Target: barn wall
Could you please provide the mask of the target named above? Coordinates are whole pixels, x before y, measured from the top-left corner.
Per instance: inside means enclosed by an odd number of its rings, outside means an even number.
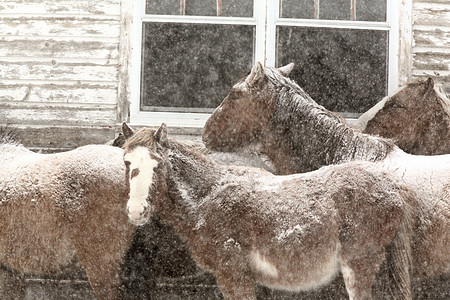
[[[412,73],[413,77],[421,77],[430,76],[434,78],[436,83],[441,83],[448,97],[450,94],[450,0],[416,0],[413,4],[413,39],[414,43],[412,48],[413,56]]]
[[[80,0],[3,0],[0,4],[0,126],[7,126],[16,131],[23,144],[33,148],[45,148],[66,149],[90,143],[101,143],[113,138],[117,115],[119,63],[119,44],[121,32],[121,11],[120,0],[104,0],[100,1]]]
[[[57,150],[68,149],[90,143],[102,143],[113,138],[116,124],[127,118],[129,106],[129,79],[128,74],[131,46],[129,37],[132,17],[132,1],[124,0],[3,0],[0,4],[0,126],[7,126],[17,132],[23,144],[31,148]],[[403,23],[405,36],[401,36],[400,59],[400,85],[413,77],[432,76],[450,95],[450,3],[446,0],[414,0],[412,6],[412,20]],[[405,1],[406,12],[410,9],[411,2]],[[412,23],[412,39],[409,29]]]

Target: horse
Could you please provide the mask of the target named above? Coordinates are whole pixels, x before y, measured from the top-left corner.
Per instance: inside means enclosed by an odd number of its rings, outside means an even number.
[[[93,290],[98,299],[119,299],[119,274],[123,258],[130,245],[135,229],[124,212],[128,195],[128,189],[124,174],[125,170],[122,159],[123,149],[104,145],[88,145],[66,152],[51,154],[34,153],[6,136],[0,142],[0,265],[0,291],[2,299],[25,299],[25,287],[23,274],[45,275],[61,275],[73,270],[72,265],[80,263],[87,276]],[[11,275],[9,270],[13,270],[15,274]]]
[[[386,97],[358,118],[352,126],[360,130],[365,133],[376,135],[392,139],[401,149],[408,153],[413,154],[429,155],[450,154],[450,100],[436,87],[432,78],[420,79],[410,82],[390,97]]]
[[[166,125],[162,124],[157,130],[142,128],[125,138],[124,159],[130,192],[127,208],[129,218],[136,225],[143,225],[151,215],[156,214],[187,242],[192,256],[199,265],[213,273],[225,299],[255,299],[255,282],[282,289],[292,290],[312,289],[329,282],[340,271],[344,274],[345,286],[351,299],[371,299],[372,284],[384,259],[387,246],[392,244],[395,250],[392,258],[397,266],[393,273],[399,281],[396,286],[406,300],[410,293],[405,280],[408,276],[410,264],[408,256],[413,225],[411,217],[416,206],[413,193],[406,187],[373,163],[358,162],[326,167],[310,173],[285,176],[278,176],[259,168],[220,165],[193,148],[168,138]]]
[[[418,224],[416,229],[413,256],[415,278],[436,277],[450,273],[450,192],[450,155],[423,156],[407,154],[397,147],[392,141],[362,133],[348,126],[342,118],[319,105],[293,81],[286,77],[292,69],[293,64],[278,68],[264,68],[258,62],[252,69],[249,75],[237,82],[223,101],[207,121],[204,128],[203,141],[208,148],[219,151],[232,151],[248,148],[257,150],[270,161],[278,174],[291,174],[312,171],[326,165],[340,164],[356,160],[372,161],[389,172],[394,174],[413,190],[418,200],[420,212],[416,219]]]

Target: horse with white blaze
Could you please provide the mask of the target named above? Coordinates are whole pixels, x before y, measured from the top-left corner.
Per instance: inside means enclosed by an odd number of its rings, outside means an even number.
[[[186,241],[194,260],[202,267],[214,274],[225,299],[255,299],[255,283],[291,291],[312,289],[328,283],[341,271],[344,275],[345,284],[350,299],[371,299],[372,285],[381,265],[385,259],[386,247],[392,247],[392,276],[396,279],[393,288],[402,299],[410,298],[408,282],[410,250],[413,224],[412,220],[417,206],[412,192],[373,163],[357,162],[327,167],[309,173],[285,176],[277,176],[259,168],[225,166],[217,164],[191,147],[167,138],[166,127],[164,123],[158,130],[141,129],[128,136],[124,148],[124,157],[130,189],[130,195],[127,205],[128,215],[133,224],[144,224],[152,213],[158,214],[162,221],[172,225],[176,233]]]

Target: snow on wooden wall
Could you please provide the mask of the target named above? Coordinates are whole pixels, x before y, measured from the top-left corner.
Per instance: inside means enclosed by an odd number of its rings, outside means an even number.
[[[70,148],[89,143],[101,143],[113,137],[117,116],[119,57],[119,44],[121,28],[121,11],[120,0],[103,0],[99,1],[81,0],[1,0],[0,5],[0,126],[6,125],[17,132],[22,142],[27,146],[38,148],[54,148],[59,149]]]
[[[414,77],[432,76],[436,82],[442,84],[447,95],[450,96],[450,0],[416,0],[413,4],[413,38],[414,42],[413,49],[413,60],[412,73]]]

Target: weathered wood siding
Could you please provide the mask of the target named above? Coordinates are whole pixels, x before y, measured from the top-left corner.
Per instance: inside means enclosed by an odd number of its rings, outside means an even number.
[[[416,0],[413,4],[413,38],[414,42],[413,47],[413,77],[419,77],[430,76],[434,78],[436,82],[442,84],[444,90],[449,97],[450,95],[450,0]]]
[[[30,147],[64,149],[91,143],[102,143],[114,137],[114,129],[117,119],[119,55],[119,44],[121,32],[121,0],[103,0],[99,1],[81,0],[2,0],[0,4],[0,126],[8,126],[16,131],[24,144]]]
[[[16,130],[23,143],[28,147],[48,149],[67,149],[89,143],[101,143],[113,138],[115,125],[127,117],[129,106],[129,80],[128,75],[131,47],[129,38],[132,16],[133,0],[1,0],[0,5],[0,126],[7,126]],[[400,72],[402,76],[402,83],[414,77],[430,76],[443,85],[446,93],[450,95],[450,0],[413,0],[412,15],[403,26],[409,26],[405,37],[401,37]],[[412,50],[409,30],[412,21]],[[405,1],[405,7],[410,11],[411,2]]]

